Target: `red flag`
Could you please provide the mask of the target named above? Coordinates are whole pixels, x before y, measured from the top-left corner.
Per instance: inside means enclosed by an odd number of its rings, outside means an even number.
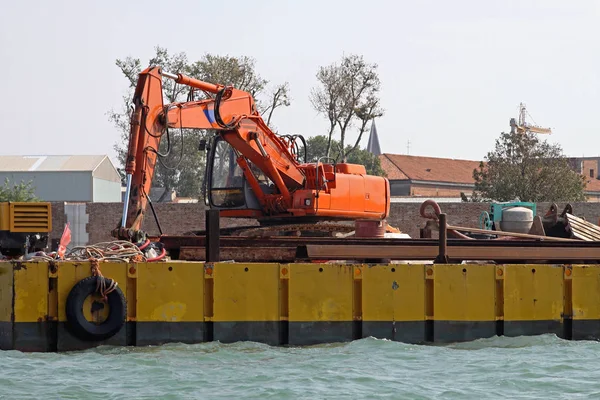
[[[67,245],[70,243],[71,239],[71,231],[69,227],[69,223],[65,224],[65,228],[61,238],[57,253],[61,259],[64,259],[65,254]]]

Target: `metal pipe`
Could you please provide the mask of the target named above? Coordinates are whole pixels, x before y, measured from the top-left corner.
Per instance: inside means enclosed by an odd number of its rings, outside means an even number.
[[[176,80],[179,78],[178,74],[175,74],[164,71],[162,71],[161,74],[166,77],[171,79]]]
[[[254,138],[255,141],[263,157],[268,157],[268,154],[260,141],[258,137],[258,135],[257,134]]]
[[[121,223],[121,227],[124,228],[126,223],[128,211],[128,205],[130,197],[130,193],[131,185],[132,174],[131,173],[127,173],[126,178],[126,189],[124,202],[122,219]]]

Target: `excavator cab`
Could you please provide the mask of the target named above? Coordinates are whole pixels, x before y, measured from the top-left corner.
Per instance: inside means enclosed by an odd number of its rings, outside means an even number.
[[[241,168],[237,161],[238,154],[232,146],[216,134],[210,141],[207,150],[208,154],[205,181],[206,185],[205,200],[206,205],[213,209],[261,209],[260,205]],[[257,179],[262,190],[266,193],[274,193],[274,185],[261,171],[248,161],[251,172]]]

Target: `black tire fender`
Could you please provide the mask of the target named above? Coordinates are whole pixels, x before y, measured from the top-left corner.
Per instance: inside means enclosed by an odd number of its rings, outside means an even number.
[[[67,326],[72,334],[82,340],[89,341],[100,341],[105,340],[113,336],[122,328],[125,323],[127,313],[125,296],[118,286],[111,292],[107,296],[107,301],[109,308],[109,314],[106,320],[100,324],[96,324],[86,320],[83,311],[84,302],[86,298],[96,292],[98,279],[105,279],[107,288],[112,283],[111,279],[105,278],[98,276],[93,276],[82,279],[71,290],[67,298],[65,312],[66,310]]]

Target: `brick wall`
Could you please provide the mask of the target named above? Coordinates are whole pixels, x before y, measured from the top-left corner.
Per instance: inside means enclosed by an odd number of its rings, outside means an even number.
[[[581,173],[588,178],[597,178],[599,174],[598,173],[598,164],[597,160],[584,160],[582,164],[582,169]],[[591,177],[590,174],[591,170],[593,170],[593,174]]]
[[[160,203],[155,205],[156,211],[163,233],[168,234],[184,234],[190,231],[205,229],[205,205],[197,203]],[[88,231],[90,235],[90,243],[94,243],[105,241],[114,240],[110,235],[111,231],[119,225],[122,213],[122,204],[118,203],[88,203],[90,220]],[[143,228],[149,234],[154,236],[161,234],[159,230],[151,210],[148,208],[148,213],[144,219]],[[256,221],[249,221],[245,219],[235,220],[229,218],[224,218],[219,224],[223,226],[257,225]]]
[[[164,234],[183,234],[189,231],[204,229],[204,205],[196,203],[179,204],[175,203],[164,203],[155,205]],[[123,204],[117,203],[88,203],[89,223],[87,229],[89,236],[90,244],[113,240],[109,233],[119,224]],[[388,223],[415,238],[419,238],[419,229],[425,225],[426,220],[419,216],[419,211],[422,201],[412,203],[392,203]],[[441,203],[440,207],[448,216],[448,224],[471,227],[479,227],[479,217],[482,211],[489,211],[489,203]],[[575,215],[582,217],[591,222],[597,224],[600,217],[600,203],[585,203],[572,203]],[[52,208],[53,216],[53,226],[52,239],[59,239],[64,229],[65,220],[63,203],[54,203]],[[257,225],[255,220],[223,218],[221,222],[222,227],[245,225]],[[150,210],[144,222],[144,228],[151,236],[160,234]],[[537,205],[537,215],[543,215],[548,209],[551,203],[541,203]],[[564,208],[565,203],[559,203],[559,212]]]
[[[190,231],[204,229],[204,218],[205,208],[203,204],[193,203],[159,203],[154,206],[164,234],[183,234]],[[114,240],[111,236],[111,232],[120,223],[123,207],[121,203],[87,203],[86,208],[89,218],[87,229],[90,244]],[[52,203],[53,223],[52,239],[60,239],[67,221],[64,212],[64,203]],[[144,229],[151,235],[159,235],[159,230],[150,209],[148,209],[148,213],[144,221]],[[252,220],[224,218],[221,222],[221,226],[257,225],[257,222]]]
[[[392,203],[388,223],[414,238],[419,238],[419,229],[424,227],[426,220],[419,215],[422,201],[417,203]],[[447,214],[447,218],[448,224],[471,227],[478,227],[478,218],[482,211],[489,210],[489,205],[484,203],[440,203],[441,211]]]
[[[424,227],[426,220],[420,216],[419,211],[422,202],[417,203],[393,203],[388,221],[390,225],[397,227],[414,238],[419,238],[419,229]],[[441,211],[447,214],[448,224],[457,226],[474,227],[479,227],[479,217],[483,211],[489,211],[490,206],[489,203],[440,203]],[[599,224],[600,214],[600,203],[594,202],[572,202],[573,214],[595,224]],[[546,202],[536,204],[537,215],[541,217],[547,212],[552,203]],[[560,214],[563,210],[566,203],[558,203],[558,208]]]

